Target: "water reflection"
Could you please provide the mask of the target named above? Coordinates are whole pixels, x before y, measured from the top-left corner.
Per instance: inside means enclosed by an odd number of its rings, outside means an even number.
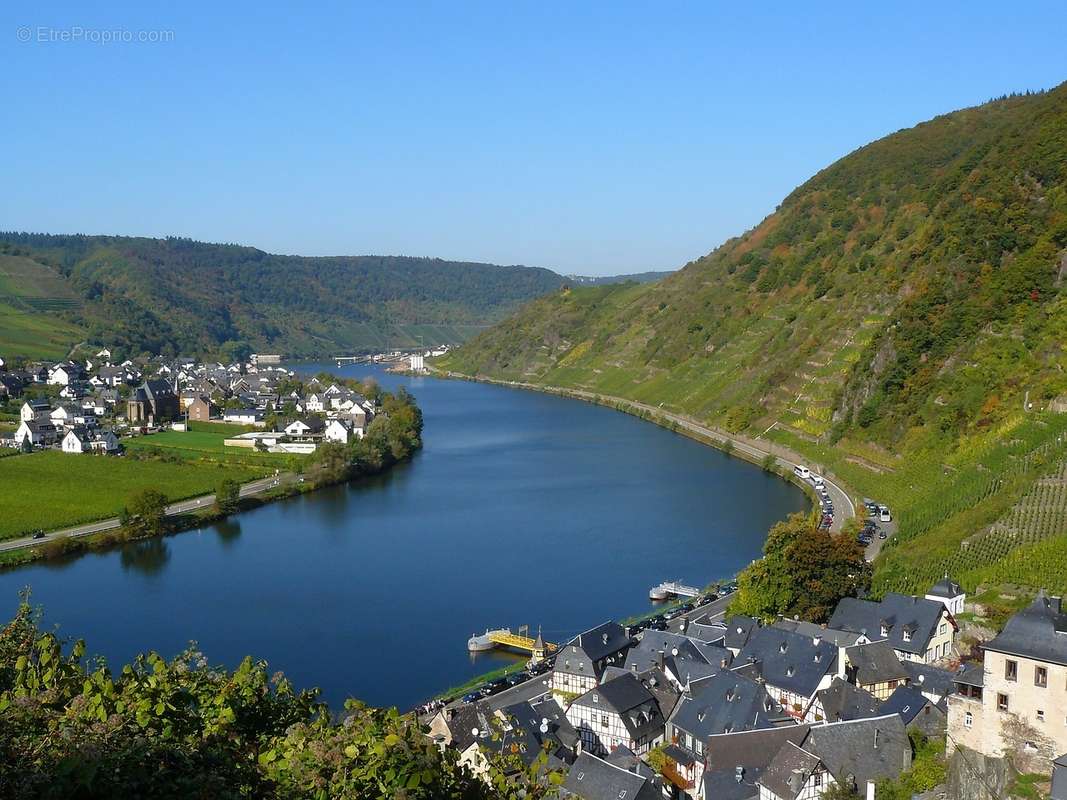
[[[120,556],[120,561],[124,570],[137,572],[146,575],[156,575],[162,570],[170,559],[170,548],[167,540],[161,537],[157,537],[150,539],[126,543],[121,547]]]
[[[220,521],[214,525],[214,529],[221,544],[228,548],[234,545],[242,532],[241,523],[236,517],[231,517]]]

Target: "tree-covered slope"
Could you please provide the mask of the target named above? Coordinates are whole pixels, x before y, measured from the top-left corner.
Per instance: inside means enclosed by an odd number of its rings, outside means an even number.
[[[88,337],[134,352],[148,351],[213,352],[226,342],[245,342],[254,349],[297,355],[323,355],[358,348],[461,341],[532,298],[560,287],[564,279],[550,270],[419,258],[365,256],[318,258],[276,255],[248,247],[200,243],[189,240],[0,233],[0,252],[38,265],[38,272],[50,272],[74,303],[61,309],[68,320],[86,328]],[[8,291],[0,280],[0,302]]]
[[[843,158],[798,188],[763,223],[658,283],[562,290],[539,300],[454,353],[441,366],[455,371],[582,388],[658,404],[714,424],[788,444],[838,472],[858,491],[893,502],[901,509],[901,536],[929,569],[955,564],[965,538],[992,522],[1060,450],[1061,417],[1049,413],[1053,398],[1067,391],[1063,351],[1067,306],[1061,283],[1067,270],[1067,84],[1049,92],[1009,97],[946,115],[881,139]],[[899,547],[890,546],[879,563],[883,581],[923,581]]]

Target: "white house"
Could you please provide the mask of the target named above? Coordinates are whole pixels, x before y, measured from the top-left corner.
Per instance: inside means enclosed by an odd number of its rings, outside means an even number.
[[[624,673],[582,694],[567,707],[566,716],[580,736],[584,750],[602,755],[608,754],[622,745],[640,756],[663,739],[665,722],[656,699],[637,677],[629,673]]]
[[[932,587],[926,595],[925,599],[943,603],[951,615],[956,616],[963,613],[966,595],[960,584],[953,582],[946,573],[942,579]]]
[[[350,438],[354,435],[351,426],[339,419],[332,419],[326,425],[324,435],[324,440],[346,444],[349,442]]]
[[[320,413],[326,410],[328,400],[324,394],[312,393],[307,398],[304,403],[305,410],[309,412]]]
[[[46,400],[33,400],[24,402],[20,410],[20,419],[25,422],[49,418],[51,411],[51,406]]]
[[[35,420],[29,421],[23,420],[14,435],[15,441],[20,447],[27,438],[32,446],[44,446],[53,444],[57,439],[56,427],[46,420]]]
[[[264,421],[264,412],[260,409],[228,409],[223,412],[223,420],[227,422],[246,425],[262,425]]]
[[[299,437],[309,437],[323,434],[325,427],[323,421],[316,417],[309,417],[295,420],[287,425],[284,430],[287,435]]]
[[[89,452],[91,449],[90,439],[85,431],[71,428],[62,439],[62,449],[64,453],[75,453],[79,454]]]

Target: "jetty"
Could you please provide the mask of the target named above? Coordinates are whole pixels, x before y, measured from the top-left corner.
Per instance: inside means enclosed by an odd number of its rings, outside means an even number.
[[[649,599],[659,601],[670,599],[676,597],[696,597],[701,593],[701,589],[683,584],[679,581],[666,581],[650,589],[649,594]]]

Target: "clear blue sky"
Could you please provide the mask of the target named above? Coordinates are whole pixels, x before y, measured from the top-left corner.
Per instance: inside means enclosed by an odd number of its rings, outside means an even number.
[[[536,265],[588,275],[675,268],[757,223],[792,189],[822,167],[866,142],[946,111],[1012,91],[1051,87],[1067,79],[1067,3],[892,3],[859,13],[862,4],[770,4],[749,10],[738,3],[391,3],[178,3],[164,10],[139,1],[110,3],[7,3],[1,13],[0,229],[189,237],[254,245],[275,252],[314,254],[405,254]],[[103,43],[84,39],[104,31],[172,31],[172,41]],[[81,41],[40,41],[82,28]]]

